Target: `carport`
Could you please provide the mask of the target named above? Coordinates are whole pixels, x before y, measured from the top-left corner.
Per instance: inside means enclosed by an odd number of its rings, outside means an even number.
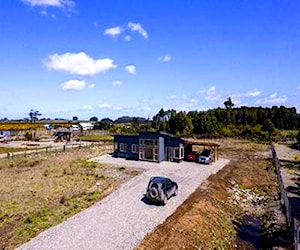
[[[185,159],[187,155],[193,151],[192,149],[193,145],[198,146],[203,146],[203,149],[207,149],[205,148],[212,150],[214,157],[213,161],[219,160],[219,150],[220,146],[219,144],[214,142],[202,141],[190,139],[182,139],[183,141],[185,157]]]

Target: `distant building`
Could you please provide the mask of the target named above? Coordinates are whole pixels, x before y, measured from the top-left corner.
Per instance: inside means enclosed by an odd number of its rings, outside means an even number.
[[[79,125],[82,130],[91,130],[95,127],[94,126],[92,123],[88,122],[80,122]]]
[[[0,142],[6,142],[10,140],[11,138],[11,131],[3,130],[4,131],[0,131]]]

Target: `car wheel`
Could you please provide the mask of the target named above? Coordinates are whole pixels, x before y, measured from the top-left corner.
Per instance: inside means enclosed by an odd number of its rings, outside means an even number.
[[[149,192],[150,197],[154,199],[158,196],[158,190],[155,188],[151,188]]]

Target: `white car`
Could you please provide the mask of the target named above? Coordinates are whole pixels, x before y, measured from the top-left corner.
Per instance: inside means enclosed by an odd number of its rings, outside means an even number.
[[[198,162],[200,163],[207,164],[211,164],[213,160],[213,151],[209,149],[204,149],[200,154],[198,158]]]

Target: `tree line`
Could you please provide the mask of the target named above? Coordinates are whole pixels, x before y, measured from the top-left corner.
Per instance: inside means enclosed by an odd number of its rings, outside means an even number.
[[[224,108],[217,108],[204,111],[177,111],[173,109],[169,110],[160,109],[158,113],[153,116],[152,120],[149,119],[142,121],[133,117],[129,123],[125,126],[120,124],[111,124],[110,127],[111,132],[118,133],[132,133],[144,130],[161,131],[181,136],[194,136],[199,137],[210,136],[233,137],[241,137],[249,139],[267,140],[279,130],[299,130],[300,124],[300,114],[297,115],[296,108],[292,107],[278,106],[274,106],[270,108],[266,107],[249,107],[245,106],[239,107],[235,107],[230,98],[224,102]],[[295,135],[295,132],[292,136],[294,140],[298,136],[300,140],[300,133]]]
[[[186,112],[182,111],[178,112],[174,110],[168,110],[166,111],[162,109],[153,117],[152,126],[155,130],[163,131],[178,135],[204,135],[227,136],[233,137],[236,136],[241,136],[246,138],[251,137],[256,137],[259,139],[268,139],[276,129],[281,130],[295,130],[299,129],[300,120],[300,116],[294,107],[290,108],[282,106],[273,106],[272,108],[254,107],[247,107],[245,106],[234,108],[232,104],[224,103],[226,108],[218,108],[205,111],[192,111]]]

